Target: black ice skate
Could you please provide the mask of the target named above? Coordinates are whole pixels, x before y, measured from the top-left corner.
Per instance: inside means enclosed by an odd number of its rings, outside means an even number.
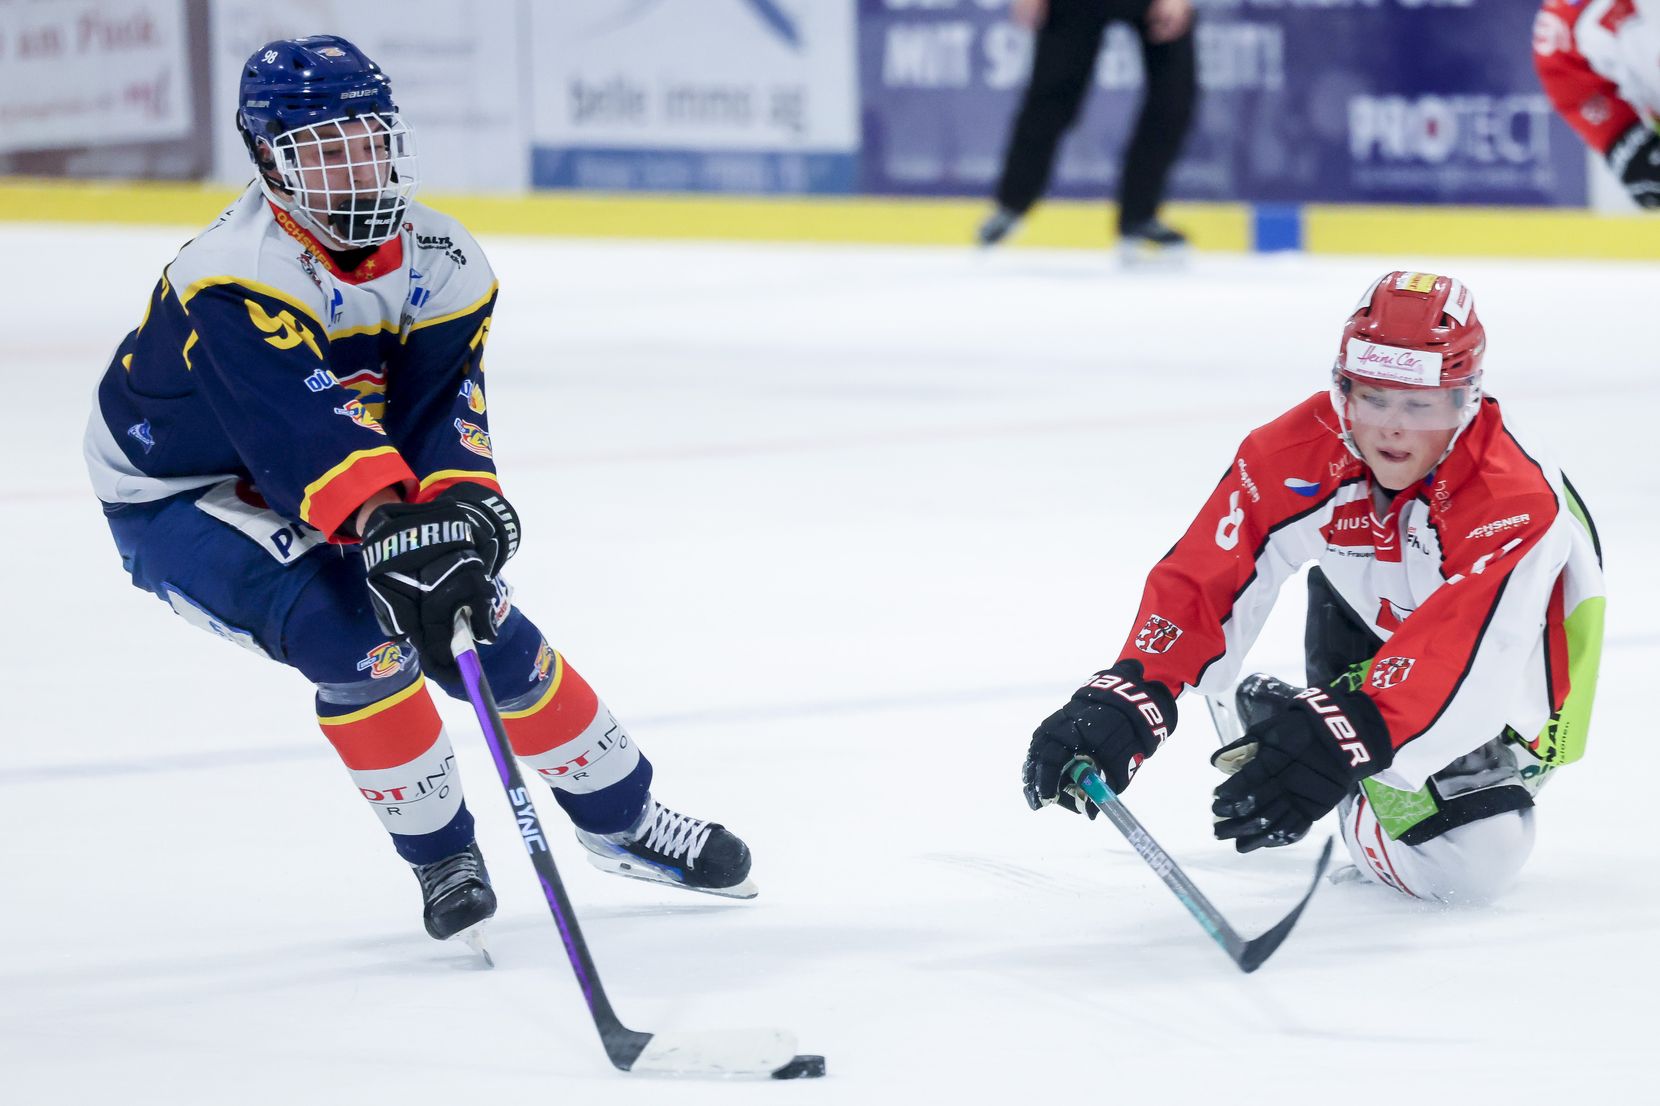
[[[976,234],[978,244],[982,247],[988,247],[998,244],[1016,228],[1021,219],[1020,214],[1003,207],[998,207],[980,225]]]
[[[1180,262],[1188,255],[1188,241],[1185,235],[1155,219],[1150,219],[1121,231],[1119,243],[1120,256],[1128,264]]]
[[[498,904],[476,842],[464,850],[432,864],[412,866],[421,886],[424,903],[423,919],[426,930],[433,939],[442,940],[461,935],[471,944],[480,924],[494,915]]]
[[[746,899],[755,897],[759,890],[748,877],[752,858],[745,842],[718,823],[710,823],[677,813],[648,797],[644,810],[633,827],[618,834],[599,835],[577,830],[576,837],[588,849],[590,862],[601,870],[636,879],[669,884],[716,895]]]

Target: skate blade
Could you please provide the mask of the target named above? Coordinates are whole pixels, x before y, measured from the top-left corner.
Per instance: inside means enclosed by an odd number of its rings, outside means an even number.
[[[1191,251],[1191,246],[1161,247],[1140,244],[1122,244],[1117,248],[1121,264],[1127,268],[1155,271],[1181,269],[1189,263]]]
[[[632,879],[675,887],[680,889],[717,896],[745,900],[755,898],[758,894],[758,886],[749,877],[739,883],[723,888],[700,887],[683,882],[660,870],[631,857],[627,860],[588,852],[587,857],[590,864],[602,871]]]
[[[463,943],[481,958],[485,967],[494,968],[494,961],[484,941],[484,935],[485,923],[481,921],[452,935],[450,940],[458,940]]]

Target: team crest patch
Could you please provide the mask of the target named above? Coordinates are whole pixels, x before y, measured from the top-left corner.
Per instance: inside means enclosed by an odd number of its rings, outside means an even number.
[[[387,432],[384,428],[360,399],[353,399],[346,402],[344,406],[334,408],[334,413],[345,416],[358,425],[383,435]]]
[[[1399,657],[1381,658],[1374,662],[1370,676],[1370,682],[1373,687],[1381,690],[1391,688],[1405,682],[1415,663],[1415,658]]]
[[[459,434],[460,444],[469,451],[486,458],[493,458],[490,436],[483,428],[469,421],[458,418],[453,423]]]
[[[1135,646],[1138,650],[1148,654],[1155,655],[1167,653],[1184,632],[1172,622],[1155,614],[1150,614],[1138,632],[1135,641]]]
[[[472,380],[466,380],[461,384],[459,396],[465,399],[468,409],[476,415],[483,415],[486,411],[485,397],[481,384]]]
[[[544,640],[541,644],[535,658],[530,675],[530,682],[534,683],[546,681],[553,671],[555,654],[550,645]]]
[[[412,659],[406,656],[400,644],[393,641],[386,641],[374,647],[356,666],[357,671],[367,671],[371,678],[380,679],[392,676],[404,669],[407,660]]]

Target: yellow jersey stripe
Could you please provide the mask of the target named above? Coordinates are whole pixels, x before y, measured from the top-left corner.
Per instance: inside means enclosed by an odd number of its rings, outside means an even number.
[[[498,484],[499,479],[496,473],[487,471],[457,470],[439,470],[421,480],[420,487],[423,491],[433,484],[447,480],[483,480],[494,486]]]
[[[321,329],[325,329],[315,310],[289,293],[278,288],[255,281],[232,276],[214,276],[195,281],[178,295],[179,301],[188,315],[188,302],[198,293],[210,287],[230,285],[278,300],[300,311]]]
[[[481,309],[497,293],[498,283],[493,281],[491,287],[485,295],[470,305],[460,310],[432,318],[419,321],[412,325],[411,332],[427,327],[441,324],[465,317]]]
[[[399,328],[397,322],[383,321],[379,323],[326,332],[330,342],[345,338],[366,335],[376,335],[382,333],[396,333]]]
[[[555,650],[555,670],[544,692],[533,705],[525,709],[499,712],[504,720],[525,718],[541,711],[555,696],[562,681],[565,665],[562,655]]]
[[[357,722],[390,709],[420,692],[424,686],[424,676],[418,674],[416,680],[406,688],[388,697],[368,706],[344,715],[332,716],[317,715],[319,723],[324,726],[339,726]]]
[[[300,508],[301,517],[310,523],[311,517],[310,511],[313,499],[325,490],[329,484],[346,473],[359,462],[386,455],[398,455],[398,450],[393,446],[387,445],[370,449],[354,451],[306,487]]]

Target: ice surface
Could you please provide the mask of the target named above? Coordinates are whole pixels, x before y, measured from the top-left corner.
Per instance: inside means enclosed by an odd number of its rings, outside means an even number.
[[[554,846],[614,1002],[630,1027],[662,1032],[776,1024],[828,1059],[828,1079],[795,1084],[665,1083],[614,1073],[605,1062],[467,709],[445,705],[503,907],[489,937],[497,968],[422,934],[417,889],[316,729],[301,678],[194,629],[127,583],[83,473],[78,449],[92,384],[188,231],[5,227],[0,371],[13,412],[0,442],[9,628],[0,651],[6,765],[0,772],[0,1064],[7,1103],[55,1103],[870,1102],[1340,1103],[1646,1101],[1660,963],[1652,741],[1660,521],[1654,471],[1658,265],[1201,257],[1187,273],[1129,275],[1089,254],[487,241],[503,287],[488,359],[496,453],[528,534],[511,572],[520,603],[625,720],[655,762],[665,802],[728,823],[754,846],[760,899],[727,903],[595,873],[562,828]],[[1551,444],[1594,511],[1609,559],[1608,641],[1590,754],[1543,793],[1536,854],[1515,891],[1493,907],[1448,912],[1358,884],[1325,887],[1279,953],[1256,976],[1241,976],[1107,824],[1024,808],[1017,771],[1030,729],[1122,644],[1146,569],[1174,542],[1248,430],[1324,385],[1342,319],[1373,276],[1395,266],[1451,270],[1471,283],[1490,333],[1489,383],[1530,445]],[[1258,933],[1296,901],[1321,840],[1241,858],[1208,839],[1211,727],[1200,702],[1185,700],[1182,729],[1127,794],[1128,805],[1242,932]],[[1295,677],[1302,603],[1294,585],[1258,647],[1260,665]]]

